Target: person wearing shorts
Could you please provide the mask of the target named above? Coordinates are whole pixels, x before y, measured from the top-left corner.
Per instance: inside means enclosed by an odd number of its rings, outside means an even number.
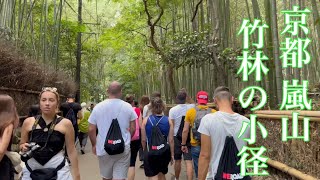
[[[169,119],[174,126],[174,134],[173,132],[174,140],[174,152],[175,168],[174,166],[175,172],[175,178],[179,180],[181,169],[181,165],[182,155],[184,159],[186,164],[188,180],[192,180],[193,178],[193,171],[192,160],[191,147],[190,142],[185,143],[187,144],[182,144],[182,140],[177,137],[180,126],[180,125],[183,121],[182,120],[186,113],[189,109],[194,107],[194,104],[186,104],[187,92],[183,89],[178,92],[176,99],[178,105],[177,105],[170,109],[169,114]],[[189,152],[182,152],[181,147],[181,146],[185,146],[189,148]]]
[[[103,179],[104,180],[109,180],[114,179],[123,180],[127,178],[130,160],[130,147],[131,137],[135,134],[135,129],[137,116],[131,105],[129,103],[125,102],[120,99],[122,95],[121,84],[115,81],[110,84],[107,91],[109,96],[109,98],[100,103],[96,105],[91,114],[89,118],[89,136],[91,141],[93,154],[97,155],[99,160],[100,173]],[[120,154],[114,155],[110,155],[105,151],[104,146],[107,135],[113,119],[117,119],[121,130],[121,134],[125,145],[124,152]],[[96,132],[97,127],[99,132],[97,136]]]
[[[173,145],[174,147],[173,138],[173,125],[169,121],[168,117],[162,114],[165,106],[160,97],[156,97],[151,100],[150,108],[151,107],[152,114],[144,119],[142,123],[141,130],[142,145],[144,152],[144,167],[145,175],[151,179],[165,179],[165,176],[168,172],[168,167],[170,160],[173,165]],[[148,149],[150,148],[148,144],[151,140],[152,134],[152,130],[153,126],[157,126],[161,132],[164,137],[170,145],[170,149],[167,149],[164,154],[161,154],[161,157],[155,157],[151,154],[149,154]]]
[[[126,179],[127,177],[129,167],[130,163],[130,149],[125,149],[125,152],[121,154],[116,155],[112,155],[106,154],[103,156],[98,156],[99,165],[100,171],[100,173],[104,180],[107,179]]]

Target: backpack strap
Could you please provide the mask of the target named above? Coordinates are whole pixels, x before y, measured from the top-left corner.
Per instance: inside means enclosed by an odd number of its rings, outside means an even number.
[[[41,117],[41,115],[37,115],[36,117],[35,115],[35,121],[32,127],[31,134],[29,138],[29,143],[31,141],[33,136],[33,132],[36,128],[38,124]]]
[[[121,112],[123,104],[122,104],[118,113],[115,119],[117,119]]]
[[[198,113],[196,113],[202,110],[196,106],[195,108],[196,112],[194,123],[195,121],[198,117]]]
[[[153,127],[154,125],[152,122],[150,117],[153,117],[154,121],[155,119],[151,114],[148,119],[149,119],[149,120]],[[163,118],[165,116],[162,116],[156,124],[155,126],[157,126]]]
[[[59,123],[59,122],[64,118],[60,116],[59,118],[56,114],[56,116],[54,120],[51,124],[49,129],[48,130],[48,134],[45,145],[41,148],[41,150],[46,147],[47,144],[50,137],[53,132],[55,125]],[[36,116],[36,120],[32,128],[31,134],[29,140],[30,143],[31,141],[33,136],[33,132],[36,128],[39,123],[40,119],[42,118],[41,115],[37,115],[39,116]],[[44,128],[42,127],[41,127],[42,129]]]

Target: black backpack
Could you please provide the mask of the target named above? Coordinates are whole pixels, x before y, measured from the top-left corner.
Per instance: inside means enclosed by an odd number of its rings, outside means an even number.
[[[179,141],[182,141],[182,135],[184,127],[185,120],[185,116],[182,116],[181,122],[176,136]],[[187,141],[185,142],[189,143],[190,141],[190,131],[188,132]]]
[[[151,142],[148,142],[147,140],[148,146],[147,144],[148,150],[148,154],[149,160],[155,162],[161,160],[159,159],[166,160],[167,160],[167,158],[168,154],[170,159],[170,148],[166,138],[165,137],[157,126],[164,116],[161,117],[158,122],[154,125],[152,122],[150,117],[154,117],[150,115],[148,119],[152,125],[151,136]]]
[[[69,104],[69,109],[65,117],[66,118],[70,120],[72,123],[74,127],[77,123],[77,118],[71,106],[70,105],[69,103],[68,106]]]
[[[114,155],[123,153],[125,148],[124,139],[123,139],[121,131],[117,118],[113,119],[109,129],[107,135],[104,146],[105,151],[110,155]]]
[[[216,175],[215,176],[215,180],[227,180],[234,179],[251,180],[251,176],[241,176],[240,172],[240,168],[237,164],[237,162],[241,159],[237,155],[239,152],[233,137],[231,136],[227,136],[225,140],[225,143],[223,151],[220,158],[219,164]]]

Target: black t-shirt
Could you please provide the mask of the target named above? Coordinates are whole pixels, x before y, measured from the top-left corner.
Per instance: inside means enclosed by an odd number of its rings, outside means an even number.
[[[72,108],[74,112],[75,115],[77,116],[78,112],[82,109],[80,104],[79,103],[71,102],[73,103],[64,102],[66,103],[62,103],[60,107],[61,112],[62,110],[62,115],[64,118],[67,114],[70,108]],[[75,118],[77,119],[77,117]]]

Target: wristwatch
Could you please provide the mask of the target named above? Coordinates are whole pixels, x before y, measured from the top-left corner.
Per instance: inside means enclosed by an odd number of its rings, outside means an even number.
[[[181,144],[181,146],[186,146],[186,144]]]

